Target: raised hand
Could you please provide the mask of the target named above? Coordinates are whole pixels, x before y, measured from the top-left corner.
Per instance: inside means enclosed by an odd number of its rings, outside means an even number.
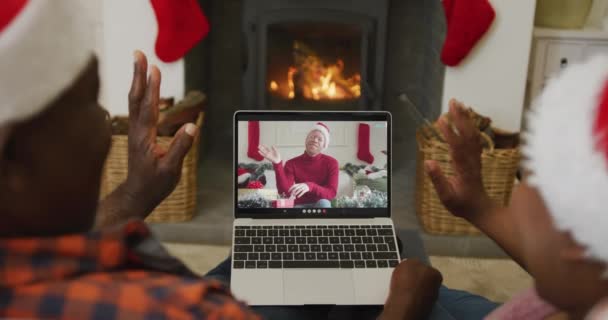
[[[127,180],[99,204],[96,228],[123,222],[131,218],[144,218],[174,190],[180,178],[183,161],[191,147],[198,132],[196,125],[191,123],[183,125],[176,133],[168,149],[164,149],[156,143],[159,112],[159,95],[161,79],[160,71],[156,66],[152,66],[148,75],[148,66],[146,56],[141,52],[137,50],[134,54],[134,63],[133,78],[129,95],[128,169]]]
[[[429,160],[425,162],[425,170],[430,177],[440,200],[451,213],[457,216],[470,219],[479,214],[491,201],[488,197],[483,185],[481,173],[481,164],[482,142],[479,131],[475,128],[462,103],[452,99],[449,103],[449,113],[452,123],[448,123],[447,119],[443,116],[439,121],[439,128],[449,146],[449,150],[455,175],[449,178],[444,175],[435,160]]]
[[[297,183],[299,184],[294,184],[287,192],[296,198],[299,198],[303,196],[305,194],[310,191],[310,190],[309,186],[305,183]]]
[[[281,158],[280,154],[273,145],[270,149],[266,146],[259,144],[258,149],[259,153],[265,158],[273,163],[277,164],[281,162]]]

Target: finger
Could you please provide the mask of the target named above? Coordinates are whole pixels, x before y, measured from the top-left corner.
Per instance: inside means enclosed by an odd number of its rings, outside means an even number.
[[[160,92],[161,74],[157,66],[152,65],[150,69],[148,83],[143,101],[141,105],[141,109],[139,111],[139,118],[138,124],[145,128],[149,139],[156,139],[156,131],[159,113],[159,109],[158,105]]]
[[[295,191],[298,198],[302,196],[304,194],[303,189],[301,185],[299,185]]]
[[[447,178],[443,173],[437,162],[433,160],[428,160],[424,162],[425,170],[429,176],[435,188],[436,192],[438,196],[441,201],[448,201],[452,197],[453,191],[451,184]]]
[[[451,148],[456,148],[459,142],[458,138],[452,129],[450,124],[449,124],[447,119],[443,117],[441,117],[438,122],[438,125],[439,129],[446,140],[446,141],[450,147]]]
[[[266,155],[268,154],[268,150],[265,146],[261,145],[258,146],[258,151],[265,156]]]
[[[292,185],[289,189],[288,192],[292,192],[297,185],[298,184],[296,184]]]
[[[161,167],[167,169],[171,172],[180,172],[184,159],[191,148],[198,133],[198,128],[193,123],[189,123],[182,126],[175,135],[165,156],[161,160]]]
[[[274,153],[279,154],[276,148],[274,147],[276,146],[272,146],[271,148]]]
[[[468,138],[473,136],[476,131],[471,120],[463,103],[457,100],[453,99],[450,102],[450,112],[454,125],[462,137]]]
[[[296,194],[297,195],[299,194],[301,190],[301,186],[299,184],[295,184],[297,185],[294,185],[292,192]]]
[[[143,98],[146,87],[147,65],[147,60],[145,54],[138,50],[134,51],[134,63],[132,81],[130,89],[128,96],[129,106],[129,118],[134,120],[138,118],[140,105]]]

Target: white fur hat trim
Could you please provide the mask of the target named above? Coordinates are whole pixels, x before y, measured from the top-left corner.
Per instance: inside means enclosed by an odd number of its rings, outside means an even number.
[[[0,104],[0,125],[24,120],[42,111],[54,101],[80,74],[93,55],[94,41],[92,20],[86,6],[87,0],[29,0],[14,19],[0,32],[0,96],[2,100]]]
[[[597,147],[597,137],[593,132],[601,94],[608,78],[608,56],[600,56],[578,65],[571,65],[556,78],[551,80],[543,92],[534,103],[528,117],[528,131],[525,136],[526,144],[523,151],[527,159],[525,164],[532,174],[528,182],[539,190],[558,229],[570,232],[576,241],[587,248],[589,256],[608,263],[608,204],[603,201],[608,199],[608,160]]]

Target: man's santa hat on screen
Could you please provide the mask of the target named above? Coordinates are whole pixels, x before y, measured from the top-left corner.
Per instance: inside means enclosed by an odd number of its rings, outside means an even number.
[[[71,0],[50,1],[46,0],[1,0],[0,5],[0,94],[2,101],[0,105],[0,126],[12,122],[22,121],[43,111],[71,85],[84,69],[93,55],[94,41],[90,16],[86,7],[87,1]]]
[[[320,131],[324,138],[325,143],[322,149],[326,149],[329,145],[330,139],[330,133],[329,129],[324,123],[318,122],[311,129],[309,133],[309,134],[314,131]]]
[[[608,263],[608,213],[605,200],[608,196],[608,56],[598,56],[582,64],[569,66],[557,78],[550,80],[549,84],[535,102],[528,116],[528,130],[525,137],[527,143],[523,151],[527,158],[525,165],[531,172],[529,183],[537,188],[542,196],[557,228],[564,231],[569,231],[575,240],[586,248],[589,257]]]

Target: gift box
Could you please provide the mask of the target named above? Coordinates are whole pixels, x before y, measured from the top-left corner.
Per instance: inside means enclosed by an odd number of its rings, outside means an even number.
[[[293,208],[294,206],[294,199],[278,199],[272,201],[272,207],[275,208]]]

